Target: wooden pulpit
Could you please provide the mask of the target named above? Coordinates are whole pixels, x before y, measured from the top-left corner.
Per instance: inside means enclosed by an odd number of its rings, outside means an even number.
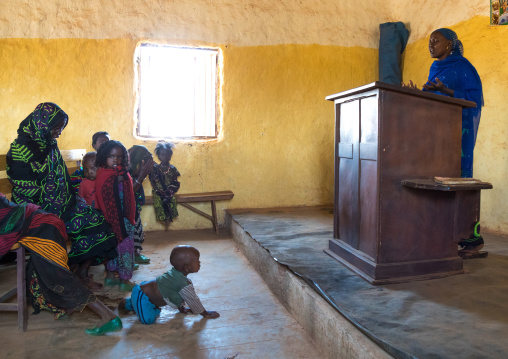
[[[325,99],[335,102],[335,171],[334,236],[325,252],[338,260],[373,284],[391,283],[432,278],[463,273],[463,260],[458,255],[458,242],[461,236],[466,236],[472,222],[479,220],[479,189],[492,187],[460,188],[422,188],[402,185],[404,181],[432,180],[435,176],[450,177],[460,177],[461,157],[461,120],[463,107],[474,107],[476,103],[388,84],[377,82],[371,84],[329,96]],[[466,206],[477,206],[474,210]]]

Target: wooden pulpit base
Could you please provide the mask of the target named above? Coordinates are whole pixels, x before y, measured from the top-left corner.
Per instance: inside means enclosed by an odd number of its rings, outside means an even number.
[[[450,256],[441,257],[439,252],[434,254],[437,258],[386,263],[378,263],[363,252],[356,250],[339,239],[332,239],[329,243],[329,249],[324,252],[336,259],[372,284],[380,284],[397,283],[418,280],[423,280],[444,277],[463,273],[463,259],[459,257],[457,243],[462,238],[468,238],[472,235],[475,224],[479,222],[480,216],[480,197],[482,189],[492,189],[492,184],[485,182],[470,184],[440,184],[431,179],[409,179],[401,181],[402,186],[411,191],[416,191],[421,196],[434,198],[435,207],[431,209],[432,215],[436,217],[435,223],[439,223],[438,217],[446,216],[452,220],[446,224],[447,230],[431,224],[424,225],[419,238],[413,238],[417,242],[424,242],[431,236],[443,236],[443,240],[452,243],[452,250],[447,252]],[[418,211],[418,207],[411,210]],[[401,239],[401,243],[407,241]]]

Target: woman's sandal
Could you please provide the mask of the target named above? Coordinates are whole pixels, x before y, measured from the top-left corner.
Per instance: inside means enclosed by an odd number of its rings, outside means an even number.
[[[99,327],[97,326],[90,328],[85,329],[86,334],[97,336],[100,336],[105,334],[109,332],[114,332],[122,330],[123,327],[121,319],[117,316],[116,318],[103,325]]]
[[[119,291],[126,292],[131,292],[132,290],[136,285],[135,283],[130,282],[128,283],[120,283],[119,287]]]
[[[135,263],[140,264],[149,264],[150,262],[150,258],[147,257],[142,254],[136,254],[135,257]]]
[[[107,286],[111,287],[118,286],[120,283],[120,279],[118,278],[107,278],[107,276],[104,280],[104,285]]]

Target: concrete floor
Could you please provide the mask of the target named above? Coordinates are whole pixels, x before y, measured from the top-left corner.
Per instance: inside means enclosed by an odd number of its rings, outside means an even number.
[[[191,244],[201,251],[201,272],[189,275],[206,309],[218,311],[221,315],[220,319],[206,320],[200,316],[182,315],[168,307],[164,308],[156,324],[149,326],[142,325],[135,315],[121,316],[125,330],[100,337],[92,337],[85,334],[84,329],[97,323],[99,318],[87,309],[81,313],[75,313],[69,318],[55,321],[51,313],[45,312],[29,318],[28,331],[24,333],[17,331],[17,313],[0,312],[0,345],[2,357],[23,358],[183,358],[187,359],[212,358],[317,358],[322,357],[301,328],[272,294],[266,285],[235,246],[228,235],[222,234],[218,237],[211,230],[194,231],[148,232],[143,252],[152,259],[152,264],[141,266],[132,279],[137,283],[154,277],[169,269],[169,253],[174,246],[180,244]],[[15,266],[0,267],[0,293],[15,284]],[[99,293],[107,305],[114,307],[122,296],[127,296],[114,289],[106,289]],[[93,267],[92,272],[97,280],[103,276],[102,267]]]

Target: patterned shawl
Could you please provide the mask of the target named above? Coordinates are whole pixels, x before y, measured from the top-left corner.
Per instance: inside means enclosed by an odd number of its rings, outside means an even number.
[[[68,121],[68,115],[54,103],[40,103],[26,119],[22,121],[18,129],[18,136],[11,145],[7,157],[7,174],[13,186],[12,201],[18,204],[29,203],[37,204],[44,210],[62,217],[69,208],[75,204],[75,194],[70,185],[70,178],[64,161],[58,148],[56,139],[51,137],[51,130],[64,121]]]
[[[97,172],[96,181],[96,195],[98,208],[103,212],[106,219],[110,224],[118,240],[121,241],[128,236],[123,219],[125,216],[134,226],[136,208],[132,182],[131,176],[121,165],[114,168],[99,168]],[[123,196],[120,196],[119,189],[118,176],[123,176]]]
[[[39,207],[32,204],[16,205],[8,201],[2,193],[0,193],[0,258],[7,253],[10,249],[23,235],[26,230],[25,222],[33,213],[39,209]]]

